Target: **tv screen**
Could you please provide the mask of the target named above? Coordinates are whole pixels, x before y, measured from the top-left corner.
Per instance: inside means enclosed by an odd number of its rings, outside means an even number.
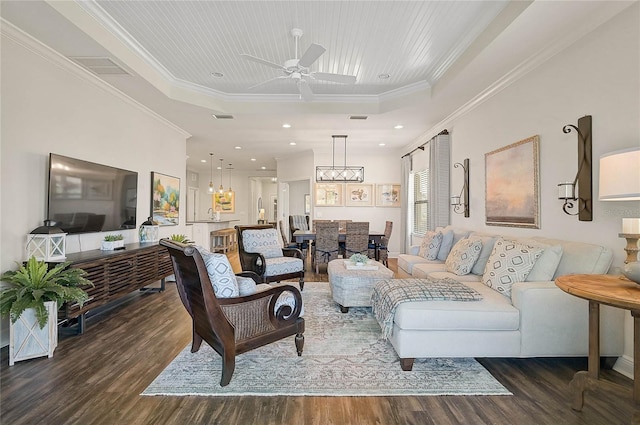
[[[137,172],[130,171],[50,153],[49,166],[48,219],[54,221],[59,228],[70,234],[110,231],[136,228],[137,184]]]

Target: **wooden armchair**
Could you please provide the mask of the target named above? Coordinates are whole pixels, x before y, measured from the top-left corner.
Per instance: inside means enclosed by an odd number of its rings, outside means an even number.
[[[222,357],[223,367],[220,385],[225,386],[229,384],[235,368],[235,356],[295,334],[295,344],[298,356],[302,354],[304,342],[304,319],[300,317],[302,302],[301,295],[297,288],[289,285],[275,286],[248,296],[228,298],[220,298],[216,297],[204,260],[195,247],[182,245],[163,238],[159,243],[168,249],[172,262],[178,290],[182,302],[192,319],[193,337],[191,352],[198,352],[203,339]],[[295,308],[285,304],[276,309],[276,303],[281,294],[286,292],[293,294],[295,301]],[[258,279],[254,273],[241,273],[241,275],[253,277],[257,283]]]
[[[238,234],[238,249],[240,261],[243,270],[255,272],[260,278],[262,283],[278,282],[289,279],[298,278],[301,291],[304,286],[304,258],[301,250],[294,248],[282,248],[277,231],[270,226],[262,225],[240,225],[235,227]]]

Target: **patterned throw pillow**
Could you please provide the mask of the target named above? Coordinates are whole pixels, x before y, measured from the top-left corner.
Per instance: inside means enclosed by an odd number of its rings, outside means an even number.
[[[244,230],[242,234],[242,238],[245,251],[251,253],[261,253],[266,259],[271,258],[282,257],[283,255],[280,236],[278,234],[276,229],[254,229],[252,230]]]
[[[443,234],[440,232],[431,232],[426,233],[422,240],[422,241],[418,255],[428,260],[436,260],[439,250],[441,244],[443,239]]]
[[[212,253],[200,246],[195,247],[200,253],[203,259],[216,296],[220,298],[227,298],[240,296],[235,274],[225,254]]]
[[[521,282],[525,281],[529,273],[535,264],[536,260],[542,255],[543,248],[535,247],[511,241],[498,238],[495,243],[493,251],[486,265],[484,273],[482,277],[482,283],[499,292],[505,296],[510,297],[512,285],[517,282]]]
[[[238,285],[239,292],[239,296],[246,296],[254,294],[257,292],[257,285],[255,281],[250,277],[236,276],[236,278]]]
[[[447,271],[460,276],[469,274],[478,258],[482,249],[482,241],[478,239],[461,239],[451,250],[447,258],[445,263]]]

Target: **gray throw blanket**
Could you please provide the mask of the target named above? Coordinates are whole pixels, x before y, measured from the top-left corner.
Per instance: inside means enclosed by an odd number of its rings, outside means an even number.
[[[451,301],[477,301],[482,300],[482,296],[475,290],[450,278],[438,279],[428,278],[424,279],[393,279],[381,281],[375,284],[371,299],[372,310],[375,317],[382,329],[383,338],[388,339],[392,334],[394,314],[399,304],[403,302],[432,300]]]

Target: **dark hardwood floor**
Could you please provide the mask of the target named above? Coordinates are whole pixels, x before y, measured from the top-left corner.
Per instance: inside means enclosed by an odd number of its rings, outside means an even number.
[[[74,335],[67,329],[61,329],[60,341],[52,359],[42,358],[19,362],[9,368],[7,347],[2,349],[0,359],[0,423],[5,424],[243,424],[346,425],[367,424],[599,424],[605,425],[637,423],[637,407],[631,400],[632,381],[612,370],[603,370],[602,376],[622,385],[622,390],[600,389],[586,393],[584,411],[575,413],[570,407],[569,382],[575,372],[586,368],[586,359],[478,359],[496,378],[512,392],[513,396],[355,397],[143,397],[139,395],[190,341],[190,322],[172,282],[163,293],[137,293],[115,308],[88,319],[85,335]],[[306,281],[327,281],[327,275],[307,272]],[[237,254],[231,253],[232,264],[238,269]],[[397,272],[396,261],[390,261],[390,268]]]

